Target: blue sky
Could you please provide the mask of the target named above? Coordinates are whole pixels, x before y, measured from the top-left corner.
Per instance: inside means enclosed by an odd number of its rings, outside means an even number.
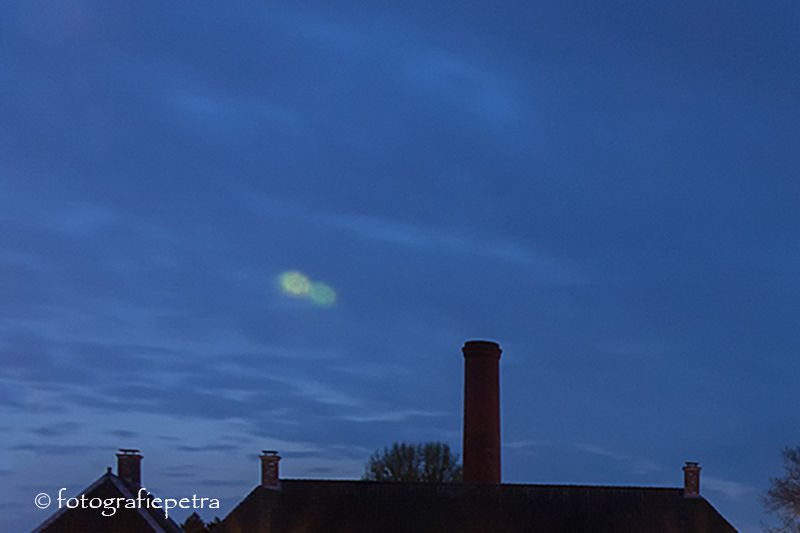
[[[0,426],[1,530],[30,530],[48,515],[31,504],[35,493],[67,487],[75,494],[103,473],[118,446],[143,449],[143,485],[165,496],[198,495],[223,499],[223,516],[258,482],[258,450],[280,449],[282,474],[297,477],[359,477],[371,451],[397,440],[445,440],[460,451],[462,363],[460,348],[466,338],[494,338],[502,344],[503,479],[515,482],[680,486],[684,460],[702,463],[702,492],[740,531],[757,531],[763,518],[758,496],[781,470],[780,448],[800,443],[798,332],[800,159],[796,147],[800,132],[800,9],[795,2],[698,2],[374,3],[195,3],[7,2],[0,23]],[[277,276],[293,269],[336,290],[335,305],[323,306],[281,292]]]

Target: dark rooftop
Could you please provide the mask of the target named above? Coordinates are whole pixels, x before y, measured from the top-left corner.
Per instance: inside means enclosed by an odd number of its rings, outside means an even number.
[[[477,484],[455,483],[413,483],[282,479],[280,491],[256,487],[226,518],[214,533],[284,533],[300,531],[409,533],[414,532],[522,532],[541,531],[551,533],[691,532],[726,533],[737,531],[703,498],[686,498],[681,488],[618,487],[560,485]]]
[[[75,533],[98,532],[131,533],[181,533],[182,531],[171,518],[165,518],[163,510],[145,507],[133,509],[123,507],[116,510],[113,516],[102,516],[103,509],[91,509],[84,507],[69,509],[65,506],[53,514],[43,523],[32,532],[35,533]],[[87,499],[96,498],[118,498],[135,499],[137,495],[137,487],[131,487],[113,473],[110,470],[79,494],[85,494]],[[148,500],[153,498],[148,492]],[[76,496],[72,493],[69,497]]]

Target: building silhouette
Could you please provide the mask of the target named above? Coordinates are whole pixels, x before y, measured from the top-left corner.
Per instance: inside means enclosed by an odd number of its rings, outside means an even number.
[[[279,478],[279,452],[266,449],[260,456],[261,482],[224,519],[213,531],[217,533],[290,533],[313,532],[340,533],[425,533],[429,532],[504,533],[540,532],[551,533],[728,533],[737,531],[700,493],[700,465],[693,461],[683,466],[684,486],[676,488],[527,484],[505,484],[501,483],[499,361],[502,352],[498,344],[488,341],[467,341],[462,349],[465,358],[463,452],[463,483],[443,483],[352,481]],[[172,532],[179,530],[172,520],[152,524],[143,513],[119,520],[146,521],[150,529],[117,528],[109,518],[97,519],[83,514],[73,516],[68,512],[55,515],[34,532],[96,531],[101,532],[156,531]],[[139,485],[139,455],[122,451],[116,477],[110,471],[86,490],[123,491]],[[80,528],[72,524],[87,524],[92,527]]]
[[[171,518],[167,518],[163,510],[153,506],[155,497],[141,487],[141,466],[142,456],[137,449],[121,449],[117,456],[117,475],[112,473],[111,468],[78,495],[65,495],[68,499],[73,499],[74,507],[66,503],[32,532],[35,533],[182,533],[181,529]],[[136,502],[134,509],[118,505],[119,500]],[[113,500],[116,504],[113,508],[104,506],[104,503]]]

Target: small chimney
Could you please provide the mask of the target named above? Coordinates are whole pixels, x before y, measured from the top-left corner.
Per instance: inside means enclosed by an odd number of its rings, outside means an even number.
[[[701,468],[698,462],[686,462],[686,465],[682,469],[684,473],[684,497],[700,497],[700,472]]]
[[[120,479],[133,488],[137,488],[141,487],[141,464],[142,456],[137,449],[120,449],[116,455],[118,459],[117,468],[117,474]]]
[[[463,481],[469,483],[501,483],[499,361],[502,351],[497,343],[489,341],[474,340],[466,342],[462,350],[465,360],[463,449]]]
[[[280,489],[279,474],[279,467],[278,465],[281,458],[276,450],[263,450],[260,457],[261,461],[261,486],[271,489]]]

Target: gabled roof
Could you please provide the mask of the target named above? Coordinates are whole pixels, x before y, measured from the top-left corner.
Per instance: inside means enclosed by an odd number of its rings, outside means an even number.
[[[311,480],[281,480],[279,489],[256,488],[214,529],[215,533],[276,533],[324,531],[328,533],[363,532],[400,533],[417,533],[450,531],[487,533],[496,532],[601,533],[605,532],[728,533],[737,531],[702,497],[684,497],[683,489],[554,485],[408,483],[384,482]]]
[[[69,509],[65,506],[58,510],[31,533],[83,533],[87,532],[142,533],[182,533],[180,527],[170,518],[165,518],[163,509],[147,508],[144,504],[141,508],[129,509],[123,507],[116,510],[113,516],[101,516],[102,509],[89,509],[80,507]],[[85,495],[87,500],[91,498],[117,498],[136,499],[138,490],[133,490],[110,470],[76,496]],[[150,494],[149,499],[153,498]]]

